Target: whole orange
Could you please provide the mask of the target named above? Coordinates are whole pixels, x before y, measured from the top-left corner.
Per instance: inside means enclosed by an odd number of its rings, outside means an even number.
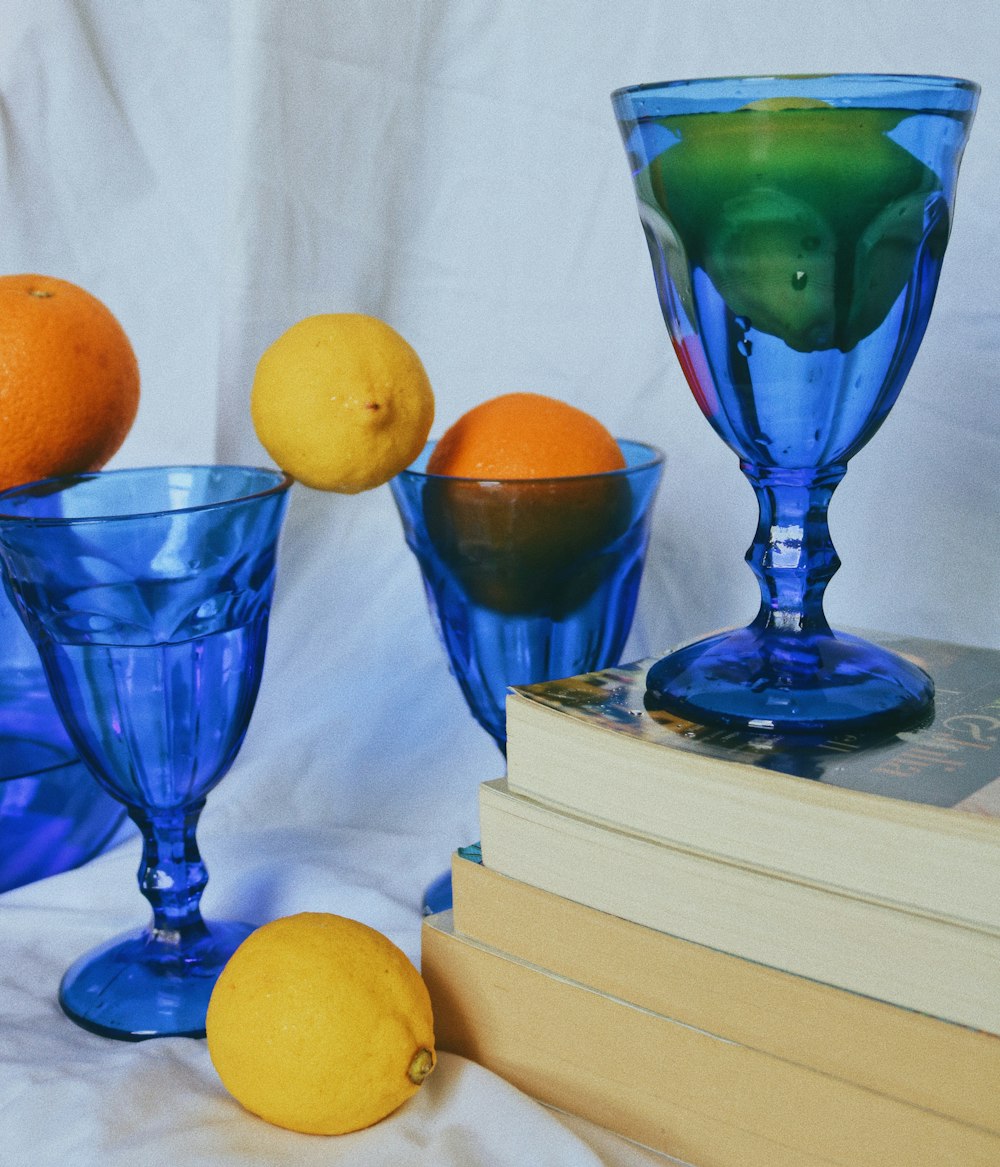
[[[0,489],[49,476],[99,469],[119,448],[135,419],[139,397],[139,371],[133,348],[117,319],[102,302],[76,284],[49,276],[22,274],[0,276]]]
[[[527,392],[515,392],[494,397],[472,408],[448,429],[436,445],[427,466],[428,473],[470,478],[525,479],[586,475],[623,468],[625,463],[614,437],[597,419],[577,407],[545,395]]]
[[[540,615],[559,620],[586,602],[607,574],[607,550],[628,527],[632,497],[627,480],[618,472],[626,463],[615,439],[599,420],[572,405],[540,394],[518,392],[485,401],[461,417],[437,443],[427,464],[428,481],[422,498],[429,538],[472,602],[507,615]]]

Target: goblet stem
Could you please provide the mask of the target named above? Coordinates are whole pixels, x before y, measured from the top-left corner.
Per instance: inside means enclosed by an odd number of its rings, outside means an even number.
[[[60,986],[59,1001],[68,1016],[86,1029],[110,1037],[135,1041],[154,1036],[204,1036],[207,1004],[218,975],[240,943],[252,932],[252,925],[235,921],[204,922],[199,904],[209,876],[196,843],[196,828],[205,799],[184,807],[148,813],[137,807],[128,808],[143,837],[143,851],[138,873],[139,887],[154,911],[152,925],[126,932],[80,958],[67,971]]]
[[[200,901],[208,880],[207,868],[201,857],[196,840],[197,823],[205,803],[203,799],[189,806],[150,815],[140,808],[130,808],[130,814],[142,833],[143,851],[138,873],[139,888],[153,909],[153,934],[165,939],[169,938],[181,943],[206,935],[208,930],[200,912]]]
[[[694,720],[762,731],[840,732],[882,729],[885,724],[903,724],[927,713],[933,697],[933,682],[920,668],[875,645],[830,629],[823,611],[824,590],[840,565],[828,528],[828,504],[847,467],[843,462],[812,470],[760,467],[745,461],[740,466],[756,492],[759,508],[759,524],[746,558],[760,585],[761,605],[757,617],[747,628],[724,632],[681,648],[653,665],[647,676],[646,705]]]
[[[817,469],[786,469],[756,466],[742,461],[741,467],[755,491],[759,508],[758,528],[745,558],[759,581],[762,603],[753,627],[778,634],[823,633],[830,631],[823,610],[823,598],[827,585],[841,564],[829,533],[828,512],[831,496],[847,470],[844,463]],[[799,661],[789,660],[790,668],[808,668],[816,666],[813,652]]]
[[[922,669],[875,645],[830,629],[823,611],[824,590],[840,565],[828,528],[828,504],[847,467],[843,462],[816,469],[762,468],[744,460],[740,466],[756,492],[759,508],[759,524],[746,558],[760,585],[761,606],[755,620],[746,628],[721,633],[678,649],[652,666],[647,675],[646,705],[694,720],[770,732],[860,732],[904,723],[926,715],[931,705],[934,684]]]

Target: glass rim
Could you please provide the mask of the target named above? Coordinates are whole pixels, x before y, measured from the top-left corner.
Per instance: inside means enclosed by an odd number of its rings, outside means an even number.
[[[618,445],[624,444],[644,451],[646,455],[642,461],[630,466],[587,474],[535,477],[506,478],[495,476],[478,477],[429,473],[409,466],[395,477],[415,481],[434,481],[464,483],[475,483],[483,485],[505,485],[509,484],[528,485],[550,485],[556,483],[577,483],[600,479],[629,476],[664,464],[666,456],[663,450],[651,444],[634,439],[616,438]],[[421,452],[421,456],[434,447],[439,439],[429,440]]]
[[[813,82],[827,80],[836,83],[857,83],[866,81],[896,83],[914,89],[966,91],[975,96],[981,93],[981,84],[968,79],[946,75],[928,74],[853,72],[808,73],[738,74],[685,78],[628,85],[614,89],[611,94],[612,101],[636,94],[680,90],[689,86],[723,86],[734,83],[777,82]]]
[[[294,477],[281,469],[239,464],[217,463],[178,463],[152,466],[120,468],[51,476],[15,486],[0,492],[0,523],[53,527],[137,520],[205,512],[242,502],[251,501],[286,492],[295,482]],[[75,516],[37,515],[11,512],[4,508],[7,499],[40,491],[51,496],[81,483],[117,477],[122,478],[148,476],[175,471],[200,473],[237,471],[267,476],[272,482],[263,489],[233,494],[227,497],[180,507],[163,507],[144,510],[87,514]]]

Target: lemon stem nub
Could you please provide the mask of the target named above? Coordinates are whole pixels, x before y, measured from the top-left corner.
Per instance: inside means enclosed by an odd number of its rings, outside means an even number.
[[[416,1051],[408,1067],[407,1076],[413,1084],[419,1087],[434,1068],[434,1056],[432,1051],[422,1047]]]

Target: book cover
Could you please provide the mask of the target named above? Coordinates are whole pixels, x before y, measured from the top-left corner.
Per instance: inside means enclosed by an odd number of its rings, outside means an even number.
[[[994,1167],[1000,1155],[1000,1139],[997,1135],[730,1041],[553,974],[455,933],[449,912],[424,919],[422,938],[422,970],[432,999],[438,1046],[479,1062],[540,1101],[583,1116],[640,1143],[705,1167],[815,1167],[820,1163],[859,1167]]]
[[[887,640],[882,643],[919,661],[936,679],[934,714],[922,724],[891,734],[821,738],[746,732],[700,725],[644,708],[645,676],[649,661],[513,690],[507,699],[508,779],[511,789],[676,845],[1000,932],[1000,651],[919,639]]]
[[[702,1030],[1000,1134],[1000,1037],[945,1021],[799,977],[612,916],[510,878],[456,854],[452,864],[455,932],[527,963]]]
[[[510,877],[627,920],[772,967],[995,1034],[1000,1033],[1000,935],[777,876],[607,826],[521,795],[501,779],[479,785],[481,852],[485,865]]]

